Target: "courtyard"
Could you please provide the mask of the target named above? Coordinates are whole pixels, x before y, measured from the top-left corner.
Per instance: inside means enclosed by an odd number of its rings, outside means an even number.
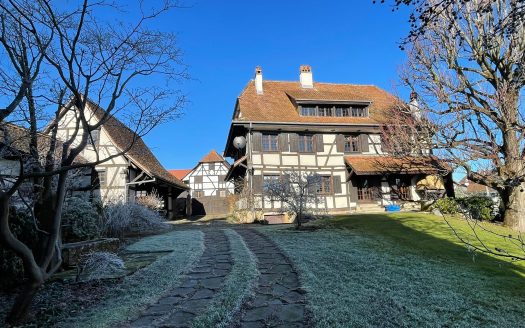
[[[431,321],[433,326],[507,327],[520,325],[525,312],[522,295],[525,270],[522,263],[512,263],[470,251],[457,240],[443,218],[421,213],[343,215],[309,223],[313,228],[306,231],[296,231],[288,225],[263,226],[259,225],[231,225],[221,220],[177,224],[169,233],[146,237],[126,247],[127,252],[164,253],[147,265],[123,277],[105,279],[97,285],[88,284],[72,286],[73,293],[61,296],[68,304],[47,304],[45,295],[53,292],[54,281],[45,287],[34,308],[46,309],[48,315],[38,314],[36,324],[63,327],[283,327],[373,327],[424,326]],[[449,222],[460,234],[467,235],[469,230],[462,219],[450,218]],[[499,241],[485,236],[488,243]],[[8,309],[2,305],[2,313]]]

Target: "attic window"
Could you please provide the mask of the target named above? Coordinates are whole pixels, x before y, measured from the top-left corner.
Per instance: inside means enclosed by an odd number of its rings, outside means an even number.
[[[301,116],[328,117],[368,117],[368,106],[358,105],[304,105],[299,107],[299,112]]]

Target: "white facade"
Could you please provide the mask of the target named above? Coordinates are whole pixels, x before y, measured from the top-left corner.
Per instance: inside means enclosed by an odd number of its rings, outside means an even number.
[[[183,179],[189,181],[189,185],[191,189],[192,195],[195,198],[207,196],[214,196],[225,197],[234,193],[234,183],[224,180],[229,168],[225,162],[212,162],[210,163],[200,163]]]

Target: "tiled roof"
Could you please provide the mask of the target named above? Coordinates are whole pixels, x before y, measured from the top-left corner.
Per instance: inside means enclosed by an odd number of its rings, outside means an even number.
[[[411,157],[407,156],[403,157],[381,156],[345,156],[345,161],[347,165],[351,167],[353,173],[357,175],[381,174],[436,174],[450,171],[449,168],[435,157],[431,156]]]
[[[213,149],[210,152],[200,160],[199,163],[206,163],[221,162],[225,162],[227,163],[224,158],[220,155]]]
[[[383,113],[401,104],[400,100],[389,93],[373,85],[365,85],[322,83],[315,83],[313,88],[302,88],[299,82],[271,81],[263,81],[263,94],[257,94],[253,79],[247,85],[238,98],[238,102],[240,113],[233,119],[243,121],[282,122],[327,123],[372,124],[378,124],[385,119]],[[354,117],[306,117],[300,116],[294,103],[302,100],[313,100],[339,102],[370,102],[369,111],[371,116],[366,118]]]
[[[128,149],[131,143],[133,143],[131,148],[124,154],[129,158],[138,166],[153,176],[170,184],[183,189],[189,189],[189,187],[177,178],[168,172],[160,163],[148,147],[144,142],[141,137],[136,134],[125,125],[113,116],[109,116],[107,120],[103,125],[104,128],[117,148],[123,150]],[[91,106],[95,109],[94,114],[99,120],[103,116],[105,111],[95,103],[89,100]]]
[[[193,170],[189,169],[173,169],[167,171],[178,179],[182,181],[185,176]]]
[[[29,155],[30,151],[31,138],[30,129],[10,123],[2,123],[0,126],[0,143],[6,146],[10,149],[1,155],[6,156],[24,156]],[[37,151],[40,156],[45,156],[50,149],[52,138],[44,133],[37,133],[37,143],[38,147]],[[62,144],[60,140],[56,140],[54,156],[54,161],[59,161],[62,153]],[[74,161],[75,164],[87,163],[87,161],[82,155],[77,155]]]
[[[459,183],[459,185],[465,187],[465,192],[468,194],[482,194],[480,193],[486,194],[488,190],[488,192],[495,192],[495,190],[491,188],[486,186],[469,180],[468,178],[464,177]]]

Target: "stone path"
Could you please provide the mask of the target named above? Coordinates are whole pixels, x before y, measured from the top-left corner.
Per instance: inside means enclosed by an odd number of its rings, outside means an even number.
[[[196,266],[186,276],[182,281],[180,287],[174,289],[170,291],[156,303],[147,308],[138,319],[129,324],[130,327],[189,327],[193,319],[199,314],[205,311],[213,296],[220,288],[231,269],[232,263],[229,244],[228,240],[223,231],[219,229],[203,229],[204,237],[204,244],[205,248],[202,256]]]
[[[255,254],[260,275],[255,291],[255,297],[250,303],[245,305],[245,310],[240,319],[240,327],[304,327],[308,325],[305,306],[306,302],[305,291],[301,288],[297,273],[291,262],[269,238],[252,228],[235,229],[242,236],[250,250]]]
[[[255,297],[244,304],[231,327],[245,327],[249,328],[266,327],[309,327],[306,309],[306,292],[301,288],[297,273],[291,262],[275,243],[263,234],[252,228],[244,227],[235,229],[244,240],[249,249],[255,255],[260,276],[255,287]],[[128,323],[126,327],[189,327],[196,316],[204,312],[214,296],[221,288],[233,264],[228,239],[223,230],[218,227],[201,229],[204,234],[204,252],[196,266],[183,279],[180,286],[170,291],[155,304],[150,306],[134,321]]]

